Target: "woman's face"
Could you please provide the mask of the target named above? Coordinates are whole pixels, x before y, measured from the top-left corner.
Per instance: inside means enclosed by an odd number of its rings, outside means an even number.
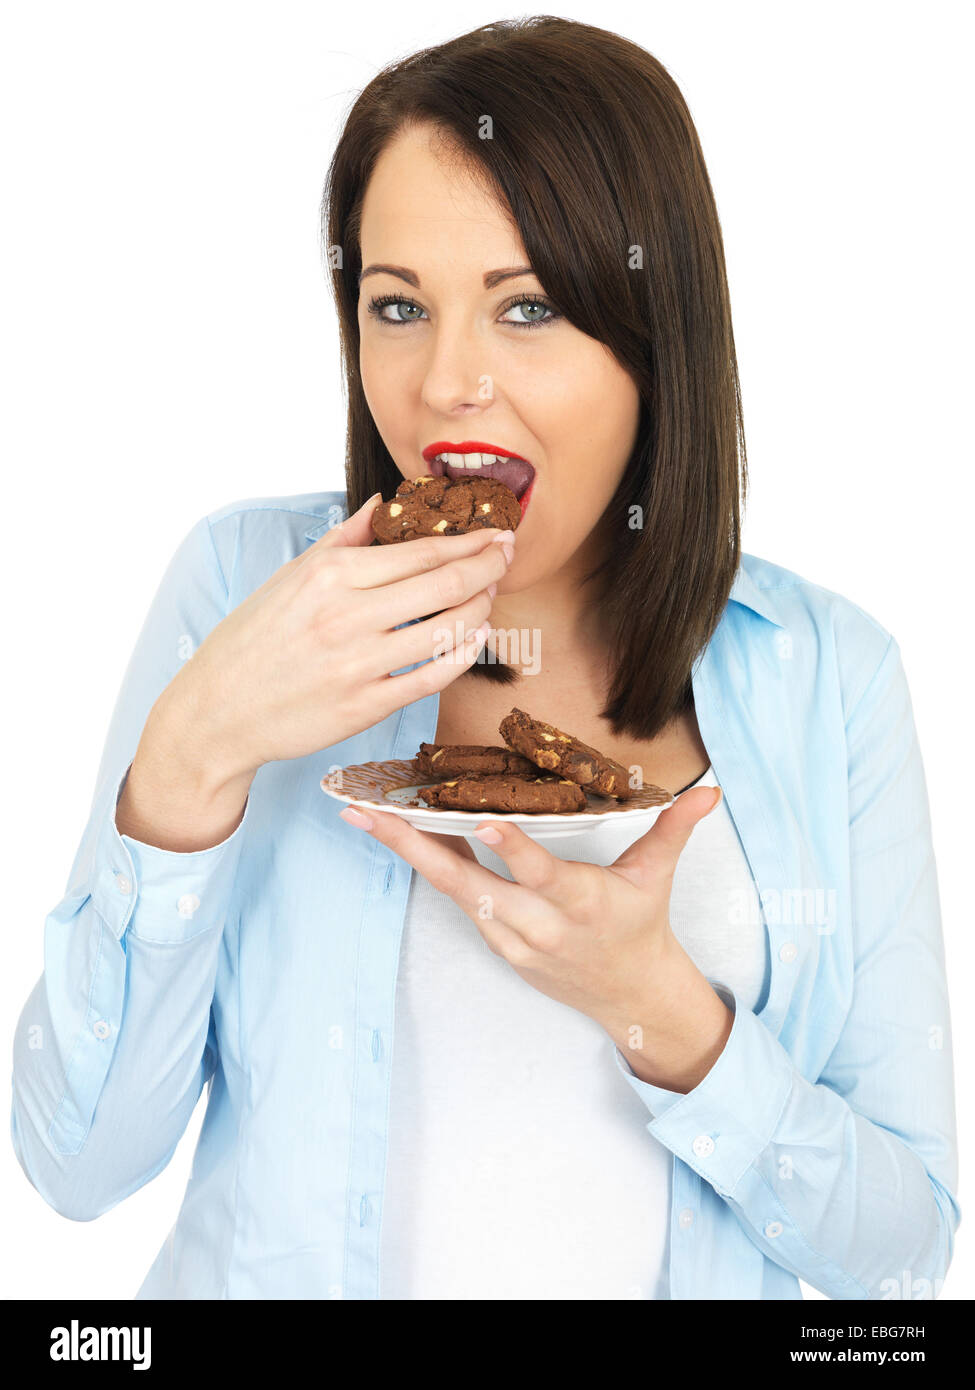
[[[636,439],[639,413],[638,388],[606,347],[559,317],[530,270],[485,286],[485,276],[527,267],[527,257],[517,232],[492,194],[435,146],[431,126],[402,131],[382,152],[366,189],[361,222],[362,273],[359,298],[360,366],[367,403],[385,444],[404,479],[441,471],[422,453],[432,445],[476,443],[526,459],[535,472],[519,529],[515,559],[499,586],[499,594],[518,592],[560,571],[581,548],[615,492]]]

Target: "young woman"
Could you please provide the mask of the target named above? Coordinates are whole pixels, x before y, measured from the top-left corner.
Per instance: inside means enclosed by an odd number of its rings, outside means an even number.
[[[24,1008],[15,1043],[12,1142],[31,1183],[63,1215],[90,1221],[153,1178],[170,1159],[205,1084],[207,1110],[182,1210],[138,1298],[801,1298],[799,1277],[834,1298],[936,1297],[959,1220],[948,999],[925,780],[897,641],[852,602],[739,549],[745,463],[736,360],[718,217],[696,133],[676,84],[647,52],[601,29],[548,17],[488,26],[382,71],[354,103],[334,156],[323,208],[349,387],[347,490],[235,503],[197,522],[176,552],[140,635],[112,721],[90,817],[64,897],[45,922],[43,976]],[[356,814],[321,794],[321,778],[348,764],[414,756],[421,742],[498,744],[500,718],[515,705],[590,742],[677,798],[645,834],[616,825],[542,846],[509,821],[462,838],[422,833],[389,813]],[[371,510],[406,477],[491,467],[482,454],[524,459],[518,530],[371,546]]]

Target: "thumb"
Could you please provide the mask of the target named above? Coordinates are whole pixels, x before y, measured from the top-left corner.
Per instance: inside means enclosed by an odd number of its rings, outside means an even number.
[[[692,789],[679,795],[659,817],[652,828],[660,845],[673,849],[675,860],[683,849],[696,824],[717,807],[722,795],[721,788],[706,787]]]
[[[616,860],[616,868],[634,868],[645,863],[647,847],[652,847],[654,861],[662,863],[669,872],[673,870],[696,824],[717,807],[723,793],[720,788],[694,788],[679,795],[657,818],[647,833],[636,841]]]
[[[371,525],[371,520],[375,507],[382,498],[381,492],[376,492],[355,512],[338,525],[332,527],[315,543],[319,546],[326,547],[343,545],[358,546],[369,545],[375,538]]]

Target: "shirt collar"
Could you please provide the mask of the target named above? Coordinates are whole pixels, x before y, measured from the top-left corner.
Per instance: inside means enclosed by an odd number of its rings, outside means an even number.
[[[785,624],[776,605],[771,591],[759,588],[746,567],[745,562],[753,557],[743,553],[729,595],[729,601],[733,601],[750,609],[777,627],[785,629]]]
[[[769,591],[759,588],[745,566],[745,561],[752,558],[743,552],[728,599],[748,608],[779,628],[785,627]],[[325,520],[317,522],[306,530],[304,539],[308,542],[312,542],[320,538],[335,522]]]

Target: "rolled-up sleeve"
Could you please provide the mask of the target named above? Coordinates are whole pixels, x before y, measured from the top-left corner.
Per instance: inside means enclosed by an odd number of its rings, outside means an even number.
[[[90,1221],[159,1173],[172,1155],[219,1056],[211,1009],[220,946],[247,821],[247,810],[234,832],[214,848],[188,853],[159,849],[119,833],[115,812],[149,709],[180,667],[227,610],[227,588],[206,518],[188,534],[172,559],[150,609],[124,677],[103,752],[94,799],[64,897],[47,916],[43,929],[43,972],[22,1010],[14,1037],[11,1136],[16,1155],[29,1180],[52,1207],[72,1219]]]
[[[769,1258],[834,1299],[937,1298],[951,1258],[958,1223],[956,1128],[950,1021],[938,889],[925,778],[901,651],[892,637],[878,668],[847,722],[850,860],[854,947],[852,1004],[827,1064],[814,1084],[799,1073],[784,1045],[724,986],[711,982],[735,1013],[732,1028],[721,1054],[701,1083],[684,1095],[640,1081],[614,1046],[617,1065],[653,1117],[647,1129],[705,1179],[732,1209],[748,1234]]]

